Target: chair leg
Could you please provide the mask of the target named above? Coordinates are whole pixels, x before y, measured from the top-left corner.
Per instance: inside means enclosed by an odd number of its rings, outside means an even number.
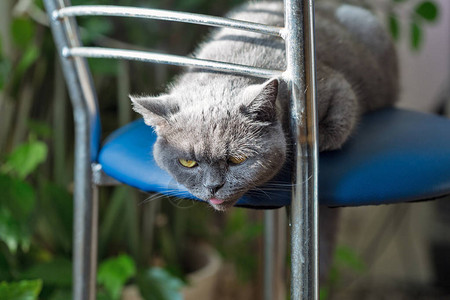
[[[275,242],[274,244],[275,238],[275,210],[265,210],[264,213],[264,300],[273,300],[274,290],[274,271],[275,257],[274,252]]]
[[[73,300],[94,300],[96,297],[96,278],[97,256],[98,198],[98,188],[92,185],[91,180],[90,163],[83,162],[84,168],[76,164],[75,179],[74,202],[74,226],[73,249]]]
[[[291,300],[315,300],[319,299],[318,286],[318,195],[317,191],[318,173],[317,114],[316,104],[314,30],[314,0],[285,0],[286,57],[288,66],[286,74],[291,92],[291,130],[296,148],[294,152],[296,164],[293,174],[293,188],[291,208]]]
[[[286,299],[285,278],[286,245],[286,216],[284,210],[279,209],[277,210],[266,210],[264,216],[264,269],[264,300],[282,299]]]

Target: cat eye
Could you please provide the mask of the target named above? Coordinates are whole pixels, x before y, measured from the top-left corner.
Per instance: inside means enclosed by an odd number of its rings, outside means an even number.
[[[193,160],[179,159],[179,163],[183,166],[188,168],[192,168],[198,165],[198,163],[197,162]]]
[[[247,157],[245,156],[241,156],[237,157],[235,156],[230,156],[229,158],[229,162],[233,163],[234,164],[240,164],[246,161],[247,159]]]

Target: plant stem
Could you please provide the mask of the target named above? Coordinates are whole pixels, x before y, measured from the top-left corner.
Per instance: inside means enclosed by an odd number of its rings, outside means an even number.
[[[14,105],[7,95],[0,90],[0,118],[1,122],[0,131],[0,153],[4,153],[8,152],[8,141],[10,129],[12,121],[14,114]]]
[[[41,85],[42,81],[43,82],[45,71],[47,64],[46,60],[38,60],[34,69],[32,80],[23,81],[23,86],[21,89],[20,96],[18,100],[19,104],[16,114],[17,114],[15,125],[13,138],[12,143],[13,147],[17,145],[23,141],[26,135],[27,129],[27,123],[30,118],[31,110],[35,94],[37,90]]]
[[[128,97],[130,90],[129,62],[124,60],[120,60],[118,64],[118,78],[117,76],[118,84],[118,103],[119,125],[121,126],[125,125],[131,121],[131,103]]]
[[[67,128],[65,120],[66,114],[67,100],[61,67],[57,58],[56,59],[55,68],[53,100],[52,106],[53,140],[54,159],[53,172],[54,180],[60,184],[65,184],[67,177],[67,171],[65,167],[66,157],[65,153],[66,139],[66,132]]]
[[[2,51],[3,55],[9,58],[13,56],[13,49],[10,25],[12,22],[11,14],[13,0],[0,0],[0,33],[2,44],[1,42]]]
[[[142,236],[141,234],[142,242],[142,247],[141,256],[143,260],[142,263],[147,263],[151,257],[154,243],[154,239],[155,225],[156,216],[160,210],[160,199],[142,204],[143,208],[142,225]]]
[[[11,60],[13,52],[10,24],[11,24],[11,11],[13,0],[0,0],[0,47],[1,47],[0,52],[6,59]],[[0,90],[0,120],[2,120],[2,123],[0,127],[0,151],[5,151],[7,143],[9,129],[12,121],[13,111],[14,106],[11,102],[8,95],[4,90]]]

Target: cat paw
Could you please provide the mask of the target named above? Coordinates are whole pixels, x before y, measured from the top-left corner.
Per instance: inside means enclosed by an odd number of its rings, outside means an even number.
[[[329,121],[323,122],[319,125],[319,151],[328,151],[333,150],[340,149],[347,140],[351,134],[353,126],[353,124],[349,124],[349,122],[342,120],[333,120]]]
[[[319,79],[318,82],[318,87],[319,123],[319,151],[340,149],[349,136],[350,136],[359,117],[359,108],[356,96],[351,86],[341,74],[327,67],[321,66],[318,70]]]

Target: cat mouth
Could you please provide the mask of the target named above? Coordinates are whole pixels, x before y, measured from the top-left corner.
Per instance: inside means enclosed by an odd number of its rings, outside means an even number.
[[[220,205],[225,202],[225,200],[216,198],[212,198],[208,201],[212,204],[216,205]]]
[[[212,198],[208,200],[208,201],[214,209],[220,211],[224,211],[231,207],[235,204],[235,201],[226,200],[217,198]]]

